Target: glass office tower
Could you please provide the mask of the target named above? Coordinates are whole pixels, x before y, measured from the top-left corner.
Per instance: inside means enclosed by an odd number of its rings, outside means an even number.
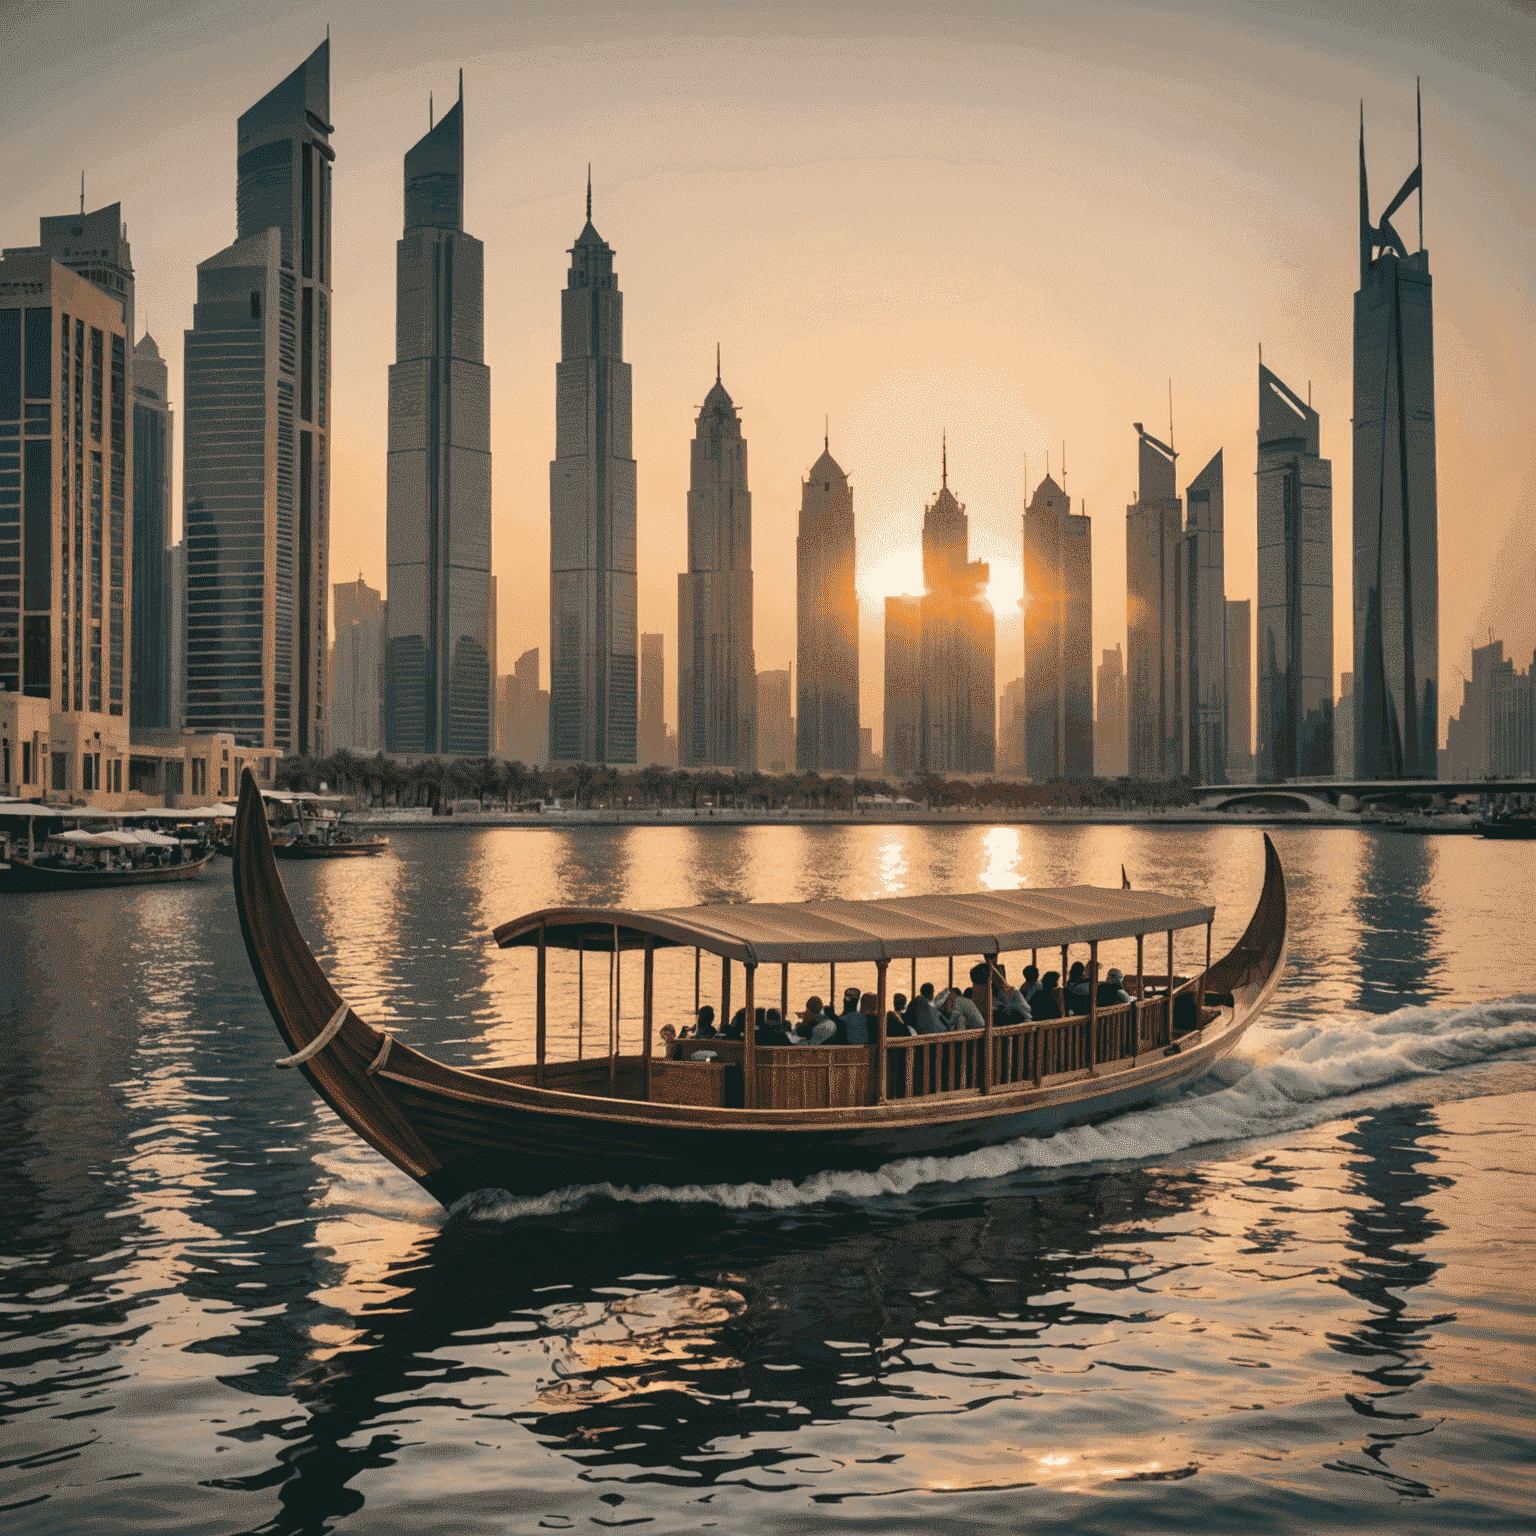
[[[1360,287],[1354,297],[1353,475],[1354,771],[1362,778],[1436,777],[1438,769],[1438,539],[1432,283],[1422,225],[1422,157],[1376,226],[1370,219],[1362,117],[1360,144]],[[1389,220],[1413,192],[1419,192],[1419,249],[1412,254]]]
[[[387,501],[388,635],[385,670],[385,741],[390,752],[482,756],[492,751],[491,517],[490,374],[484,362],[483,245],[463,231],[464,143],[462,81],[460,99],[405,156],[404,235],[397,245],[397,359],[389,373],[389,445]]]

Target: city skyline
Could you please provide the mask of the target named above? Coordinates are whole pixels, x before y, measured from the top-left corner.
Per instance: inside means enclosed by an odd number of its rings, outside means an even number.
[[[683,342],[670,336],[658,346],[656,329],[668,305],[668,284],[657,281],[684,235],[707,261],[702,272],[689,269],[694,292],[701,298],[686,319],[708,329],[706,346],[720,331],[732,356],[740,355],[741,382],[734,391],[754,425],[755,492],[761,509],[790,516],[803,447],[791,447],[790,475],[784,473],[784,443],[797,419],[794,437],[801,446],[807,419],[819,426],[825,408],[834,416],[841,458],[860,488],[862,717],[879,727],[881,670],[878,664],[881,596],[916,585],[900,573],[916,563],[915,541],[898,534],[893,521],[913,497],[893,489],[905,480],[923,494],[926,472],[903,437],[908,423],[920,419],[927,434],[946,416],[954,421],[983,389],[1000,405],[984,434],[957,442],[957,471],[967,485],[977,555],[992,564],[999,623],[999,678],[1018,671],[1017,548],[1008,535],[1024,492],[1021,462],[1026,452],[1038,460],[1044,443],[1066,435],[1072,445],[1074,501],[1084,496],[1089,512],[1124,504],[1124,459],[1113,422],[1141,412],[1142,402],[1172,373],[1177,407],[1174,446],[1245,442],[1243,401],[1249,387],[1232,381],[1251,365],[1251,338],[1266,340],[1266,355],[1299,386],[1312,372],[1313,398],[1330,421],[1342,421],[1349,410],[1347,316],[1353,274],[1353,141],[1360,94],[1367,96],[1367,127],[1373,152],[1390,164],[1412,158],[1412,75],[1424,73],[1427,152],[1435,163],[1425,244],[1436,246],[1438,363],[1442,378],[1459,373],[1478,384],[1487,420],[1471,422],[1474,413],[1445,399],[1440,403],[1440,476],[1443,487],[1455,477],[1491,526],[1478,542],[1493,549],[1507,548],[1522,483],[1531,477],[1524,435],[1503,433],[1520,448],[1514,461],[1490,450],[1500,421],[1528,394],[1529,369],[1518,364],[1511,375],[1496,346],[1479,350],[1477,338],[1529,314],[1529,289],[1514,291],[1515,308],[1491,302],[1483,290],[1506,291],[1512,263],[1506,257],[1496,272],[1469,245],[1467,231],[1514,251],[1518,278],[1526,239],[1507,206],[1470,212],[1469,165],[1505,157],[1484,145],[1485,140],[1503,149],[1508,127],[1495,127],[1480,107],[1469,121],[1469,57],[1486,63],[1496,52],[1475,26],[1452,58],[1418,40],[1414,48],[1370,46],[1330,30],[1325,38],[1307,38],[1296,28],[1247,14],[1243,26],[1219,27],[1203,38],[1178,24],[1156,45],[1160,63],[1179,46],[1208,57],[1220,45],[1236,50],[1229,61],[1236,77],[1256,70],[1254,50],[1263,39],[1321,64],[1314,90],[1326,109],[1298,135],[1297,122],[1286,124],[1291,143],[1283,157],[1272,154],[1274,130],[1259,121],[1258,107],[1236,111],[1228,101],[1221,102],[1224,125],[1237,130],[1232,150],[1215,150],[1177,113],[1162,107],[1149,130],[1154,138],[1169,137],[1184,153],[1186,171],[1197,149],[1217,157],[1218,181],[1230,191],[1241,165],[1259,187],[1258,201],[1244,200],[1234,224],[1234,267],[1239,253],[1250,268],[1239,285],[1226,262],[1195,264],[1194,274],[1214,282],[1215,292],[1201,294],[1201,313],[1215,317],[1218,333],[1203,349],[1212,355],[1197,368],[1171,320],[1129,331],[1124,357],[1110,359],[1105,352],[1103,322],[1081,300],[1081,285],[1063,279],[1062,259],[1030,250],[1004,275],[1008,314],[1003,330],[1018,362],[1002,366],[994,345],[979,332],[961,323],[970,312],[973,277],[965,263],[954,264],[937,291],[919,249],[892,234],[890,220],[858,215],[860,248],[872,241],[888,248],[886,274],[896,284],[887,317],[921,368],[898,366],[895,343],[839,351],[814,394],[799,382],[792,391],[782,381],[786,358],[807,356],[828,327],[816,306],[839,294],[840,320],[859,336],[871,301],[881,291],[874,267],[863,255],[831,287],[814,290],[812,308],[785,309],[778,279],[757,278],[754,293],[788,336],[767,346],[740,339],[741,323],[722,324],[721,305],[730,291],[723,274],[733,268],[739,222],[720,221],[730,160],[711,162],[708,170],[681,176],[694,210],[673,235],[656,239],[660,210],[637,221],[636,192],[658,190],[653,167],[666,161],[637,158],[608,125],[638,91],[651,101],[665,81],[622,82],[613,102],[575,124],[559,186],[528,161],[530,187],[516,194],[518,235],[506,258],[513,275],[530,264],[548,268],[549,243],[539,231],[567,220],[587,153],[596,159],[599,202],[610,197],[622,221],[634,295],[643,289],[647,319],[633,318],[628,355],[643,360],[647,385],[635,401],[640,517],[648,547],[640,580],[640,623],[672,635],[675,620],[665,612],[671,604],[655,596],[668,586],[681,560],[668,560],[667,549],[681,546],[680,487],[676,465],[669,469],[659,459],[676,458],[679,418],[691,397],[690,390],[667,387],[667,375],[676,375]],[[337,238],[350,248],[349,283],[336,320],[352,334],[346,350],[337,348],[338,367],[355,371],[362,359],[358,332],[367,282],[376,282],[388,244],[363,246],[369,218],[366,198],[385,206],[387,186],[376,175],[371,189],[368,168],[391,162],[397,187],[399,155],[420,130],[407,137],[386,125],[382,103],[404,92],[408,77],[414,101],[419,84],[427,84],[425,65],[389,63],[388,50],[338,20],[337,91],[345,74],[350,98],[337,141],[345,148],[350,212],[337,211]],[[130,180],[91,154],[89,139],[43,157],[52,164],[54,190],[8,212],[8,244],[24,240],[32,209],[61,206],[60,188],[78,179],[73,159],[88,164],[88,201],[122,197],[125,216],[135,230],[142,318],[161,342],[167,333],[177,334],[185,323],[185,308],[166,305],[164,269],[173,249],[163,238],[145,240],[145,219],[160,220],[170,210],[131,192]],[[547,380],[548,326],[504,266],[499,281],[488,273],[487,287],[502,296],[487,314],[487,356],[499,371],[495,413],[509,433],[553,435],[546,384],[539,402],[539,373]],[[336,488],[352,500],[333,509],[332,555],[341,569],[358,569],[380,586],[384,573],[376,567],[378,514],[371,487],[382,486],[379,386],[350,384],[345,410],[338,394],[337,424],[347,471]],[[812,202],[830,163],[836,183],[859,210],[868,210],[888,189],[877,167],[869,169],[870,126],[881,119],[867,92],[856,94],[852,109],[858,119],[844,141],[859,171],[850,182],[838,151],[811,161],[812,169],[784,170],[756,198],[765,211],[753,218],[779,217],[785,232],[805,230],[789,201],[796,193]],[[1523,650],[1517,615],[1508,625],[1495,604],[1490,606],[1488,572],[1446,541],[1442,559],[1441,602],[1447,632],[1442,641],[1441,700],[1471,638],[1483,638],[1478,624],[1491,617],[1515,652]],[[983,192],[1000,170],[995,154],[973,167],[955,164],[945,145],[960,146],[952,133],[938,147],[949,170],[948,186],[937,175],[937,158],[905,159],[903,218],[936,199],[961,221],[1001,220],[1003,228],[1019,215]],[[1020,91],[1001,66],[982,67],[973,22],[963,17],[936,88],[942,95],[957,88],[959,60],[974,72],[981,105],[966,122],[1010,121]],[[280,52],[286,42],[308,45],[299,27],[310,13],[273,14],[240,35],[246,41],[238,89],[250,100],[289,62]],[[1097,32],[1056,20],[1028,47],[1005,27],[1003,41],[1012,62],[1037,84],[1043,60],[1064,60],[1065,74],[1083,85],[1082,67],[1074,61]],[[1234,483],[1246,492],[1227,508],[1227,593],[1256,597],[1252,502],[1246,496],[1247,451],[1233,463]],[[789,661],[783,571],[772,569],[782,552],[765,551],[759,600],[758,662],[766,668]],[[1110,518],[1110,536],[1095,542],[1095,654],[1116,642],[1124,566]],[[529,546],[532,560],[539,540],[521,513],[509,519],[508,503],[520,507],[531,467],[538,478],[538,451],[500,456],[509,473],[498,472],[496,526],[514,529],[515,546],[498,532],[498,548]],[[493,76],[501,67],[483,42],[449,26],[423,57],[441,59],[435,82],[446,93],[459,59]],[[502,645],[510,655],[529,644],[547,644],[547,622],[535,605],[502,602]],[[1346,618],[1349,555],[1336,528],[1334,676],[1350,669]],[[1265,268],[1253,264],[1284,196],[1298,200],[1286,211],[1289,264]],[[921,27],[909,21],[897,29],[897,37],[873,61],[877,78],[896,78],[905,69]],[[1160,256],[1134,281],[1138,292],[1160,286],[1171,296],[1170,263],[1187,266],[1193,258],[1187,240]],[[1042,365],[1062,318],[1084,329],[1082,347],[1061,360]],[[1054,172],[1046,163],[1031,167],[1031,198],[1093,158],[1086,150]],[[756,111],[779,107],[775,90],[789,91],[785,78],[770,63],[750,77],[761,82]],[[1091,258],[1099,227],[1091,218],[1068,244],[1072,256]],[[1329,444],[1341,502],[1349,479],[1348,455],[1339,442]],[[833,53],[846,54],[850,37],[863,37],[855,17],[834,26]],[[1080,397],[1087,382],[1109,389],[1104,409],[1084,414]],[[1505,82],[1496,96],[1527,120],[1530,97]],[[509,332],[539,356],[535,367],[505,356]],[[173,409],[181,412],[177,345],[167,346]],[[662,206],[669,220],[688,204],[682,191],[664,184]],[[1111,113],[1091,150],[1109,155],[1113,136],[1122,131]],[[208,139],[215,148],[231,138],[227,116],[212,114]],[[495,152],[506,155],[505,123],[488,136],[481,162]],[[912,302],[920,291],[945,322],[923,320]],[[24,132],[16,141],[29,177],[36,157]],[[691,36],[684,53],[731,46]],[[1029,291],[1042,307],[1025,313],[1016,309],[1015,297]],[[227,220],[227,210],[196,210],[194,222]],[[511,98],[487,79],[485,90],[494,108]],[[1123,54],[1112,51],[1099,72],[1126,67]],[[378,101],[359,98],[360,81],[375,82]],[[1152,66],[1140,66],[1130,80],[1133,96]],[[1135,396],[1135,405],[1110,419],[1117,400]],[[1169,172],[1154,175],[1156,193],[1169,191]],[[1492,367],[1487,391],[1470,368]],[[1103,101],[1103,86],[1088,78],[1089,96]],[[188,87],[186,104],[196,111],[200,88]],[[194,217],[183,194],[175,209],[184,218]],[[635,326],[643,322],[652,331],[643,347]],[[530,105],[526,121],[535,122],[544,108]],[[782,31],[787,23],[764,22],[764,32]],[[397,215],[380,208],[380,223],[396,222]],[[223,242],[197,237],[203,252]],[[519,127],[512,134],[521,143],[533,128]],[[554,68],[564,68],[558,34]],[[678,494],[657,494],[670,480]],[[317,38],[324,19],[312,14]]]

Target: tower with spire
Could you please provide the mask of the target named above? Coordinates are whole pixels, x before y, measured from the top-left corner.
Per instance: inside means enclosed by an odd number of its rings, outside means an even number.
[[[636,468],[632,453],[632,368],[623,358],[623,302],[614,270],[614,252],[593,227],[590,166],[586,190],[587,219],[571,250],[567,284],[561,296],[561,360],[557,366],[556,456],[551,465],[551,653],[550,760],[634,764],[637,758],[638,662],[636,532]]]
[[[1183,507],[1176,490],[1176,451],[1137,424],[1139,470],[1137,500],[1127,507],[1126,536],[1127,627],[1127,773],[1133,778],[1152,780],[1177,777],[1184,772],[1187,741],[1185,694],[1187,678],[1182,656],[1184,583],[1180,557],[1183,550]]]
[[[985,594],[990,572],[988,563],[969,560],[967,513],[947,484],[947,433],[941,441],[941,488],[925,509],[922,530],[924,589],[919,608],[918,766],[932,772],[992,772],[996,762],[995,618]]]
[[[753,632],[752,517],[747,478],[747,451],[738,413],[722,381],[717,347],[717,376],[699,411],[691,451],[691,473],[687,504],[688,570],[678,576],[678,763],[688,767],[718,766],[750,771],[757,768],[757,695]]]
[[[199,732],[232,731],[241,743],[283,753],[322,754],[328,749],[326,684],[331,411],[332,165],[328,40],[238,119],[235,243],[199,264],[193,325],[184,342],[184,536],[186,580],[184,726]]]
[[[859,647],[856,572],[856,545],[852,486],[830,451],[829,430],[824,436],[824,450],[803,481],[797,538],[797,628],[796,763],[801,772],[857,773],[859,765]]]
[[[1091,778],[1094,772],[1091,519],[1072,515],[1065,489],[1048,473],[1036,488],[1022,518],[1025,679],[1025,772],[1033,782]]]
[[[1331,461],[1320,457],[1320,416],[1310,405],[1260,362],[1259,369],[1257,491],[1258,584],[1257,619],[1257,733],[1256,778],[1261,782],[1279,782],[1299,776],[1326,776],[1334,772],[1333,693],[1333,558]]]
[[[1359,153],[1360,286],[1354,297],[1353,455],[1353,689],[1355,774],[1362,778],[1434,778],[1438,770],[1438,537],[1432,281],[1423,235],[1422,129],[1418,136],[1418,162],[1377,223],[1372,223],[1367,182],[1362,102]],[[1412,254],[1390,219],[1415,192],[1418,198],[1418,248]]]
[[[492,727],[494,643],[491,582],[490,374],[484,360],[484,245],[464,230],[464,103],[461,71],[458,100],[406,154],[404,162],[404,229],[397,246],[396,362],[390,367],[387,505],[388,612],[384,670],[385,742],[391,752],[483,757],[495,749]]]

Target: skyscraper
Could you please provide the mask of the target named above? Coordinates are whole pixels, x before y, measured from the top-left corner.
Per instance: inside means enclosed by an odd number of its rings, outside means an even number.
[[[1258,581],[1258,641],[1257,780],[1274,783],[1299,776],[1331,775],[1334,769],[1333,694],[1332,494],[1330,461],[1320,457],[1320,415],[1260,363],[1257,492]]]
[[[921,601],[920,700],[918,731],[919,766],[930,771],[972,773],[996,770],[995,620],[985,594],[990,566],[968,560],[968,520],[964,507],[947,487],[947,443],[941,461],[941,490],[925,510],[922,535],[924,591]]]
[[[1353,468],[1353,571],[1354,741],[1358,777],[1367,778],[1436,777],[1437,770],[1438,702],[1438,542],[1432,286],[1428,252],[1423,248],[1422,135],[1418,163],[1375,226],[1370,220],[1362,109],[1360,141],[1360,287],[1354,298]],[[1419,249],[1412,255],[1389,220],[1413,192],[1419,193]]]
[[[43,787],[73,791],[123,791],[100,777],[103,756],[119,775],[128,740],[126,664],[131,644],[127,598],[131,575],[127,499],[134,466],[127,414],[130,332],[125,303],[39,250],[7,250],[0,262],[0,544],[9,576],[0,583],[0,690],[47,702],[46,739],[52,750],[51,775],[30,781]]]
[[[736,409],[721,381],[717,354],[717,378],[698,414],[691,452],[691,472],[687,506],[687,571],[678,578],[678,753],[680,765],[691,767],[710,765],[752,770],[757,764],[757,705],[753,632],[752,524],[746,446]]]
[[[885,597],[884,652],[883,742],[884,771],[889,775],[909,774],[920,767],[921,663],[921,598],[904,594]]]
[[[1027,756],[1027,725],[1026,680],[1021,677],[1009,681],[1003,688],[999,702],[998,747],[998,772],[1024,776]]]
[[[1175,778],[1185,771],[1185,727],[1183,638],[1182,506],[1175,489],[1176,451],[1134,423],[1139,439],[1139,499],[1127,508],[1127,634],[1128,774],[1139,779]]]
[[[1226,675],[1228,737],[1227,776],[1234,782],[1248,781],[1253,773],[1252,736],[1252,620],[1250,599],[1226,601],[1226,640],[1227,652]]]
[[[1186,659],[1187,730],[1186,771],[1199,782],[1225,783],[1227,762],[1226,657],[1226,614],[1224,584],[1224,508],[1223,453],[1219,449],[1198,476],[1186,486],[1185,574],[1183,651]]]
[[[852,489],[824,440],[824,450],[803,481],[797,540],[797,648],[796,763],[800,771],[856,773],[858,768],[859,692],[858,612],[855,585],[856,547]]]
[[[757,675],[758,702],[759,768],[762,772],[783,773],[793,769],[795,760],[794,725],[790,707],[791,700],[790,671],[786,669],[759,671]]]
[[[1091,519],[1071,514],[1069,499],[1049,474],[1038,486],[1023,516],[1024,619],[1026,740],[1025,773],[1034,781],[1090,779],[1094,773]]]
[[[622,300],[613,266],[614,253],[592,225],[589,176],[586,221],[576,241],[561,304],[562,357],[557,369],[556,457],[551,466],[551,760],[635,763],[637,747],[637,664],[636,467],[632,455],[631,369],[622,356]]]
[[[483,244],[464,232],[464,110],[461,73],[459,101],[404,156],[404,235],[397,243],[396,361],[389,369],[389,431],[387,533],[389,609],[385,672],[385,737],[390,752],[479,756],[490,752],[492,704],[490,374],[484,362]]]
[[[360,575],[355,583],[339,583],[334,586],[334,642],[329,675],[331,694],[329,713],[331,750],[345,749],[367,754],[378,752],[383,744],[381,731],[384,609],[380,592],[368,586]]]
[[[184,543],[187,574],[185,724],[196,731],[233,731],[240,743],[296,753],[323,753],[328,745],[325,719],[330,475],[331,283],[331,164],[328,41],[238,120],[237,242],[200,264],[193,327],[184,334]]]
[[[135,730],[179,728],[180,720],[173,716],[175,650],[171,625],[170,553],[172,524],[172,479],[173,416],[168,402],[168,372],[154,339],[146,333],[132,350],[133,451],[131,644],[129,695],[130,727]]]
[[[639,694],[640,706],[638,752],[638,761],[641,766],[654,764],[667,765],[668,747],[664,715],[665,678],[664,635],[660,633],[648,633],[640,635],[641,655]]]
[[[1117,778],[1127,773],[1127,697],[1126,678],[1121,647],[1117,644],[1113,649],[1103,648],[1101,663],[1097,671],[1097,689],[1098,709],[1095,739],[1095,769],[1098,777]]]

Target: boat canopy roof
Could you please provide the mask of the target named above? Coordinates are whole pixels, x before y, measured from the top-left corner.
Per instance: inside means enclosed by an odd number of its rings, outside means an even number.
[[[642,948],[649,937],[658,947],[693,946],[752,965],[980,955],[1128,937],[1204,925],[1213,919],[1214,907],[1166,894],[1081,885],[1051,890],[1033,889],[889,898],[865,901],[837,899],[797,903],[718,904],[650,911],[565,907],[534,912],[496,927],[493,935],[500,947],[545,945],[562,949],[613,950]]]

